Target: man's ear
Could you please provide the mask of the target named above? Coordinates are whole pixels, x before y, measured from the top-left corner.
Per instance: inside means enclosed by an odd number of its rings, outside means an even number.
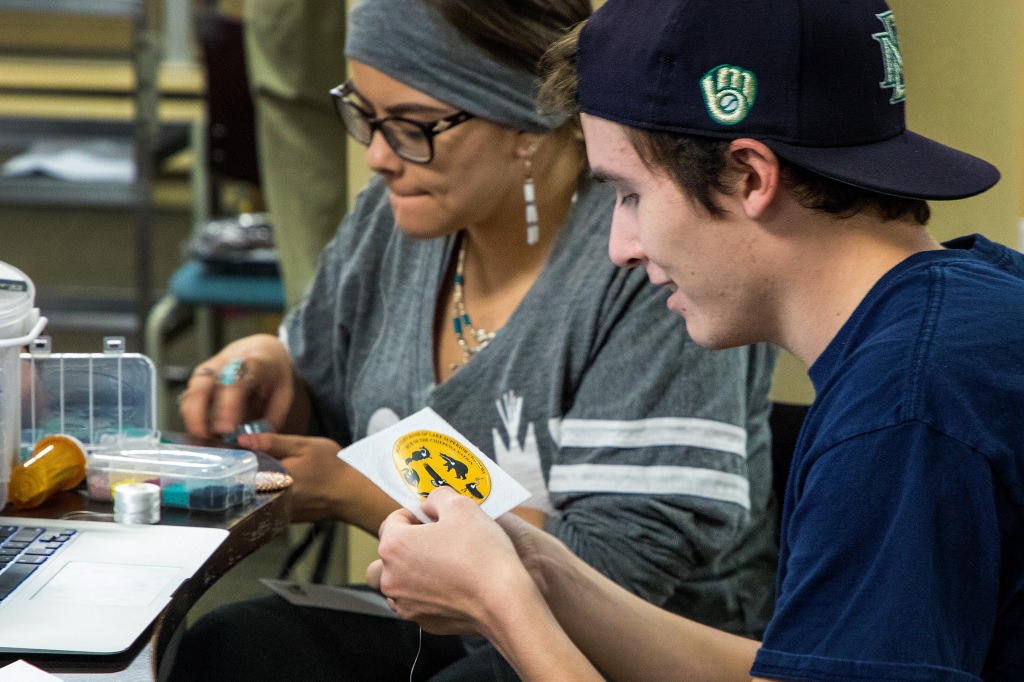
[[[780,189],[781,175],[780,160],[768,147],[759,141],[748,138],[741,138],[732,141],[727,152],[735,175],[734,195],[743,205],[747,218],[761,218],[775,199]]]

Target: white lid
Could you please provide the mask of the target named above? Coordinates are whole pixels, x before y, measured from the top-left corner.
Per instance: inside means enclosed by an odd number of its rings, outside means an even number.
[[[7,337],[14,337],[21,336],[30,330],[38,317],[38,313],[33,309],[35,290],[32,281],[19,269],[7,263],[0,261],[0,336]]]
[[[87,453],[87,465],[90,471],[126,471],[156,476],[173,476],[194,480],[219,480],[255,472],[258,467],[256,455],[251,451],[246,450],[160,443],[149,447],[123,447],[100,445]]]

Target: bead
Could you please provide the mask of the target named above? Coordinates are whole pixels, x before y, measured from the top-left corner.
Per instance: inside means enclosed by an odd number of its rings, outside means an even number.
[[[464,276],[463,271],[466,247],[465,235],[459,237],[459,248],[452,296],[454,312],[452,322],[457,341],[463,354],[463,364],[467,363],[475,355],[485,348],[495,336],[495,332],[490,332],[476,328],[472,324],[468,313],[465,308],[463,293]],[[470,345],[466,338],[467,331],[476,345]],[[458,368],[453,366],[453,370]]]

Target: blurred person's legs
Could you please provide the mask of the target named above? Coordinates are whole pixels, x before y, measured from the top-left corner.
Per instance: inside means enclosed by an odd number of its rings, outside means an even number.
[[[336,1],[284,0],[245,0],[246,57],[256,115],[257,135],[263,194],[272,220],[287,304],[297,303],[314,272],[321,249],[334,234],[346,208],[346,138],[327,91],[345,79],[344,47],[346,3]]]
[[[344,680],[426,680],[465,656],[466,651],[459,637],[423,634],[415,623],[328,609],[293,606],[281,597],[275,595],[228,604],[206,614],[184,632],[167,678],[171,682],[249,682],[289,680],[340,682]],[[461,676],[441,679],[472,680],[482,678]],[[470,675],[489,668],[471,669]]]

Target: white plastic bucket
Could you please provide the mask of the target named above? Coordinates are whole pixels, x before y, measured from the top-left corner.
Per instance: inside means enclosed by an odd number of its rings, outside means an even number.
[[[35,289],[30,279],[20,270],[4,262],[0,262],[0,510],[7,504],[9,482],[12,467],[20,456],[21,426],[21,370],[19,356],[20,348],[38,337],[46,323],[46,318],[40,316],[39,309],[34,307]]]

